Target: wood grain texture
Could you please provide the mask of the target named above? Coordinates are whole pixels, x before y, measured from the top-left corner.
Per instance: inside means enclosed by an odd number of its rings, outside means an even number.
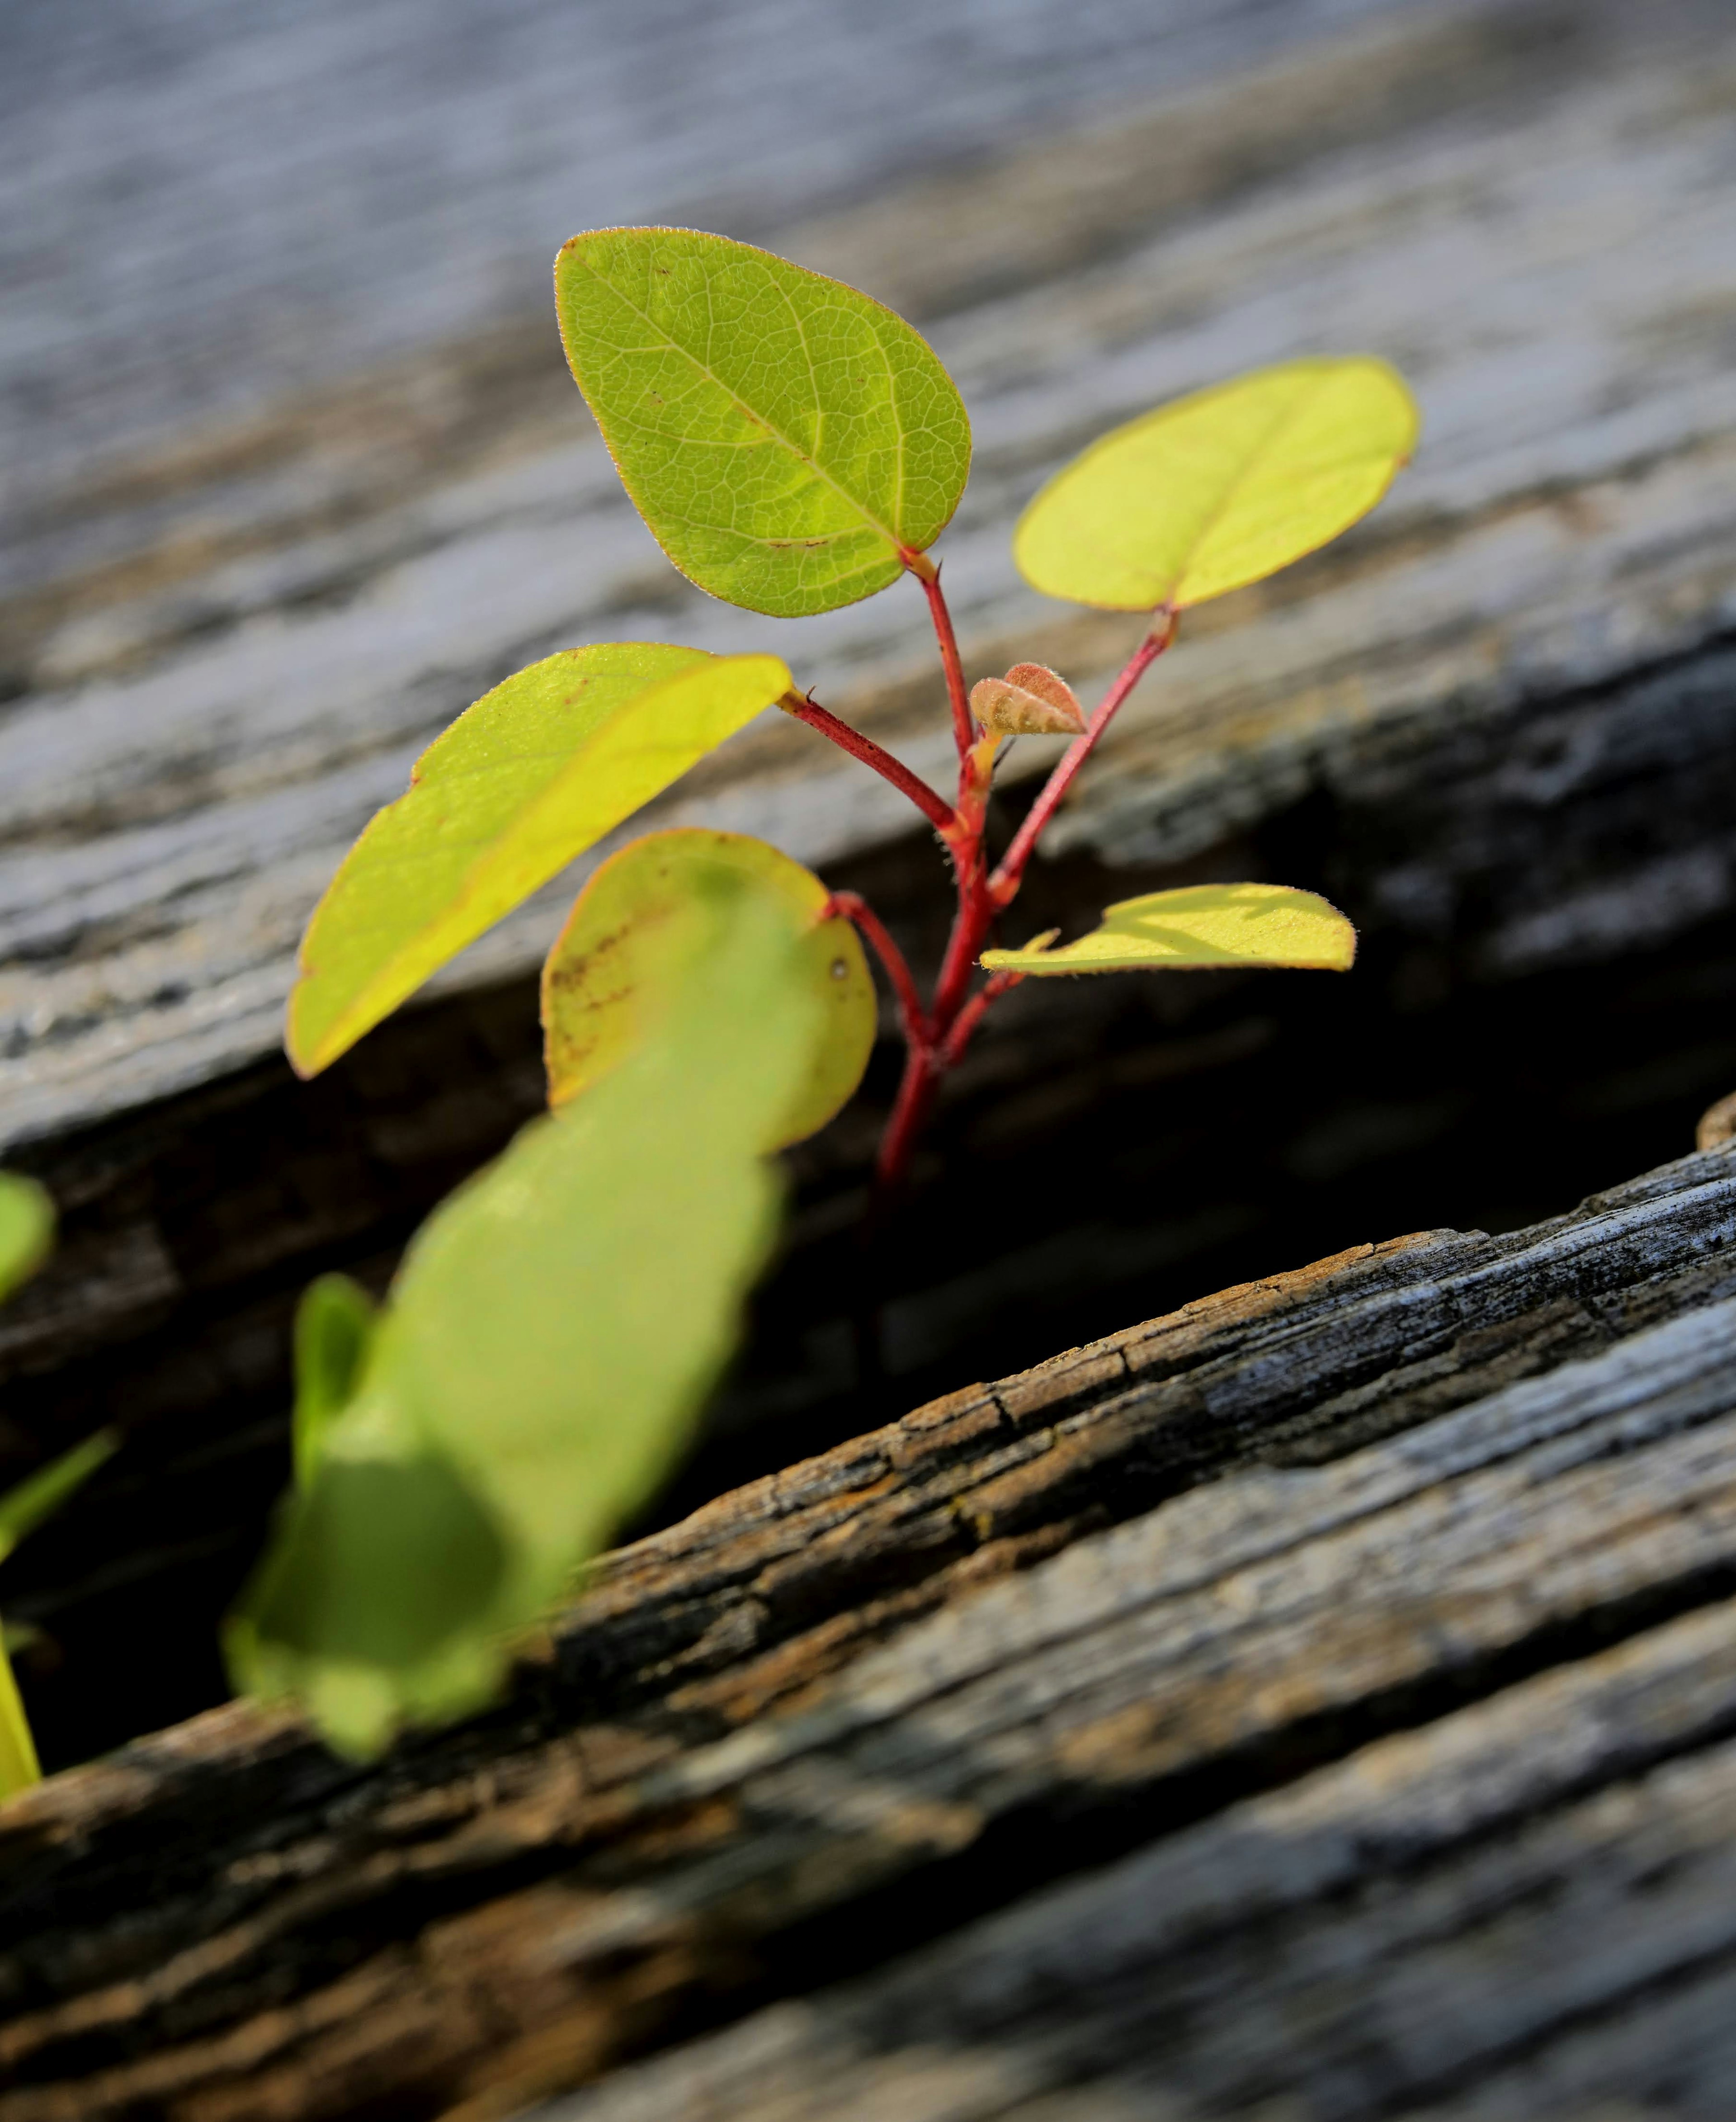
[[[1692,2103],[1715,2078],[1723,2022],[1701,1987],[1727,1944],[1726,1857],[1736,1510],[1736,1163],[1715,1151],[1508,1237],[1426,1232],[1229,1292],[991,1387],[973,1388],[721,1502],[609,1561],[498,1713],[358,1772],[330,1762],[291,1719],[231,1707],[54,1780],[0,1816],[0,2119],[502,2115],[601,2072],[597,2113],[748,2115],[1011,2114],[1069,2087],[1152,2114],[1229,2115],[1283,2088],[1304,2117],[1393,2114],[1466,2089],[1595,2089]]]
[[[1006,531],[1024,496],[1080,440],[1153,400],[1256,361],[1354,344],[1392,357],[1416,381],[1428,427],[1416,468],[1367,529],[1275,586],[1216,605],[1136,703],[1062,834],[1125,859],[1178,858],[1314,792],[1368,811],[1435,782],[1442,756],[1537,827],[1634,770],[1717,773],[1733,751],[1722,638],[1730,624],[1729,115],[1736,46],[1720,6],[1552,4],[1294,10],[1277,44],[1266,10],[1202,10],[1169,75],[1161,24],[1137,36],[1107,0],[1048,97],[996,77],[956,112],[973,162],[884,187],[896,138],[874,128],[935,65],[914,10],[860,109],[800,136],[829,161],[824,216],[792,218],[790,199],[816,172],[786,163],[778,128],[720,218],[910,310],[959,377],[977,424],[977,473],[945,553],[973,675],[1029,654],[1083,683],[1119,659],[1122,631],[1043,603],[1012,576]],[[264,363],[281,396],[179,427],[175,335],[137,401],[98,393],[118,455],[41,469],[24,492],[4,630],[16,689],[0,736],[0,1140],[41,1135],[206,1079],[273,1046],[296,936],[343,848],[450,713],[506,671],[559,644],[615,635],[779,648],[821,692],[922,767],[937,768],[947,741],[915,596],[775,628],[702,601],[670,575],[637,526],[559,372],[545,316],[488,307],[478,258],[553,208],[520,216],[504,165],[488,178],[456,270],[414,346],[371,338],[362,253],[330,296],[332,357]],[[1710,802],[1681,844],[1626,846],[1613,830],[1556,865],[1524,866],[1485,918],[1476,833],[1439,865],[1391,862],[1375,914],[1434,933],[1466,909],[1496,970],[1602,948],[1611,934],[1667,934],[1729,902],[1728,835]],[[877,845],[901,824],[894,797],[783,723],[751,731],[657,811],[763,833],[811,862]],[[469,952],[449,979],[478,984],[530,964],[551,933],[552,897]],[[1076,12],[1054,12],[1017,74],[1034,78]],[[53,334],[14,353],[25,377],[62,358]],[[66,213],[100,180],[69,147]],[[181,109],[196,77],[167,68],[163,110]],[[245,366],[261,310],[219,343]],[[787,40],[791,25],[765,9],[753,37]],[[154,315],[132,283],[117,318]]]

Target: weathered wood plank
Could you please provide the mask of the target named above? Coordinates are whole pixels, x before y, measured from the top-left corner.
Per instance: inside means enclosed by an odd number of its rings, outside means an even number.
[[[1252,1954],[1271,1996],[1318,2036],[1292,2041],[1311,2096],[1350,2070],[1362,1984],[1380,1986],[1380,2068],[1344,2113],[1384,2113],[1455,2088],[1428,2075],[1440,2037],[1407,2029],[1406,1998],[1444,1990],[1472,2012],[1535,1942],[1561,1970],[1473,2053],[1492,2072],[1592,2000],[1628,1996],[1645,1957],[1659,1979],[1710,1947],[1710,1845],[1732,1711],[1724,1608],[1736,1565],[1736,1164],[1711,1152],[1615,1190],[1572,1217],[1502,1238],[1432,1232],[1227,1293],[990,1389],[976,1388],[721,1503],[613,1560],[501,1713],[357,1773],[329,1762],[290,1720],[229,1708],[54,1782],[0,1817],[3,2119],[338,2115],[390,2102],[394,2113],[498,2115],[691,2027],[885,1958],[1095,1860],[1122,1860],[1068,1902],[1087,1973],[1118,1942],[1131,1975],[1083,2006],[1060,1956],[1031,1971],[1029,2043],[1001,2040],[1010,1975],[907,2015],[928,1964],[719,2038],[598,2093],[632,2111],[803,2114],[845,2092],[916,2117],[943,2081],[974,2115],[1086,2076],[1087,2018],[1134,2092],[1173,2063],[1178,2098],[1246,2104],[1277,2065],[1224,2030]],[[1045,1903],[936,1947],[948,1968],[1010,1967],[1048,1923]],[[1538,1884],[1540,1928],[1521,1935],[1491,1897],[1505,1862]],[[1633,1907],[1649,1836],[1682,1856],[1674,1887]],[[1600,1791],[1652,1776],[1655,1835]],[[1369,1786],[1393,1793],[1363,1847],[1342,1825]],[[1631,1923],[1632,1950],[1601,1957],[1592,1909]],[[1335,2019],[1308,1985],[1342,1962],[1350,1988]],[[1139,2006],[1147,1968],[1181,2000],[1155,2021]],[[1140,1864],[1193,1887],[1146,1901]],[[1211,1903],[1217,1848],[1246,1849]],[[1437,1859],[1450,1875],[1435,1903],[1416,1881]],[[1642,2026],[1630,2076],[1659,2066]],[[1552,1878],[1584,1905],[1549,1913]]]
[[[1074,133],[1043,130],[972,169],[766,236],[922,315],[976,412],[977,475],[946,550],[973,666],[987,669],[1018,645],[1085,677],[1119,654],[1118,628],[1057,615],[1017,584],[1005,551],[1010,515],[1049,466],[1104,421],[1227,368],[1317,345],[1369,344],[1415,375],[1430,423],[1417,466],[1369,530],[1272,591],[1225,601],[1136,704],[1067,830],[1116,856],[1175,857],[1314,790],[1375,809],[1399,786],[1429,786],[1464,738],[1519,811],[1552,814],[1589,786],[1729,758],[1729,687],[1708,658],[1729,621],[1729,163],[1724,153],[1736,47],[1720,7],[1402,7],[1249,65],[1266,30],[1231,9],[1201,32],[1192,96]],[[222,439],[206,437],[56,507],[106,529],[13,610],[11,636],[28,689],[0,726],[0,1136],[35,1135],[200,1081],[273,1045],[295,937],[341,848],[441,722],[502,671],[559,643],[625,633],[736,647],[765,626],[701,601],[663,572],[558,377],[527,389],[534,362],[505,326]],[[1612,820],[1556,871],[1522,864],[1484,938],[1496,969],[1600,947],[1611,932],[1664,934],[1729,901],[1727,834],[1711,802],[1687,846],[1626,845]],[[784,724],[752,732],[660,811],[763,831],[811,861],[875,844],[901,822],[876,783],[835,771],[807,733]],[[916,608],[893,598],[778,634],[824,695],[926,766],[945,749]],[[1391,860],[1374,915],[1436,930],[1494,859],[1472,836],[1440,878]],[[548,930],[544,904],[469,955],[451,978],[476,984],[531,962]],[[1537,701],[1612,686],[1626,707],[1587,726],[1538,721]]]
[[[1355,1754],[1279,1792],[1245,1802],[1077,1883],[1052,1890],[892,1970],[808,2001],[787,2003],[538,2114],[549,2122],[637,2122],[677,2115],[918,2122],[1206,2117],[1268,2110],[1305,2119],[1412,2115],[1523,2118],[1724,2113],[1733,2068],[1732,1851],[1736,1811],[1736,1606],[1724,1601]]]

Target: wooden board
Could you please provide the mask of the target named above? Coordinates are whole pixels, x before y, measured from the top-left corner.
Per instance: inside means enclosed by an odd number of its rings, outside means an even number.
[[[1584,2116],[1594,2096],[1710,2116],[1727,2082],[1736,1677],[1736,1162],[1722,1151],[1691,1158],[1508,1237],[1425,1232],[1222,1294],[991,1387],[974,1387],[719,1503],[609,1562],[500,1712],[361,1771],[334,1764],[287,1718],[231,1707],[54,1780],[0,1815],[2,2121],[506,2114],[590,2078],[562,2117],[693,2116],[1227,2116],[1282,2093],[1305,2120],[1417,2110]]]
[[[685,143],[667,173],[613,124],[560,183],[539,169],[585,62],[544,7],[484,61],[434,40],[432,138],[470,141],[486,175],[434,172],[386,199],[384,226],[413,241],[387,271],[369,219],[335,264],[296,216],[296,110],[345,113],[387,66],[399,14],[324,7],[287,118],[249,119],[284,48],[219,38],[128,54],[124,90],[79,45],[19,121],[16,152],[46,187],[12,277],[41,295],[35,322],[1,343],[25,456],[0,624],[15,697],[0,724],[0,1143],[59,1131],[210,1078],[273,1048],[298,930],[344,845],[447,717],[505,671],[560,643],[614,635],[784,649],[827,701],[936,771],[946,742],[918,599],[896,594],[825,619],[772,627],[689,593],[639,530],[564,378],[528,260],[588,213],[689,210],[858,282],[922,320],[962,381],[977,424],[975,477],[945,554],[974,674],[1034,653],[1086,684],[1119,658],[1127,629],[1045,603],[1017,583],[1006,549],[1013,512],[1052,465],[1109,421],[1230,369],[1314,347],[1368,346],[1414,376],[1429,423],[1416,468],[1367,529],[1276,586],[1215,606],[1136,700],[1061,836],[1122,858],[1177,858],[1309,794],[1375,812],[1471,751],[1547,850],[1551,819],[1587,793],[1668,769],[1689,784],[1735,754],[1726,658],[1736,390],[1729,358],[1734,33],[1722,5],[1580,0],[1290,9],[1151,9],[1104,3],[1026,16],[1012,68],[966,44],[941,65],[922,9],[892,11],[870,86],[768,10],[729,66],[777,52],[803,126],[754,126],[738,191],[707,195],[744,129],[703,64],[669,85],[661,139]],[[1668,933],[1730,903],[1729,828],[1711,801],[1674,846],[1611,830],[1570,862],[1523,863],[1479,931],[1497,970]],[[877,846],[902,824],[897,798],[778,720],[751,731],[658,810],[766,834],[810,862]],[[165,215],[161,245],[103,250],[91,205],[153,124],[221,189],[237,170],[234,223],[180,270],[191,176],[138,183]],[[1479,896],[1491,857],[1458,818],[1449,862],[1388,862],[1372,915],[1434,934]],[[474,985],[531,965],[552,931],[548,896],[448,976]],[[958,161],[894,180],[916,85]],[[609,42],[595,93],[615,104],[674,6]],[[75,238],[115,289],[110,326],[79,336]],[[500,142],[507,82],[525,80],[531,108],[516,165]],[[12,30],[27,57],[54,10]]]

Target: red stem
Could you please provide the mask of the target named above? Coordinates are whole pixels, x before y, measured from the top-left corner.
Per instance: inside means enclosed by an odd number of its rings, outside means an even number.
[[[837,914],[851,921],[870,942],[886,973],[895,995],[908,1046],[912,1053],[926,1052],[930,1043],[930,1027],[912,976],[901,951],[868,904],[856,892],[833,893],[820,915],[822,920]]]
[[[1001,995],[1020,984],[1025,975],[1017,971],[1003,970],[994,975],[982,989],[968,1001],[958,1014],[936,1055],[936,1068],[944,1073],[960,1062],[971,1039],[987,1010]]]
[[[902,555],[906,568],[919,580],[927,600],[947,682],[955,743],[962,762],[976,741],[977,732],[970,708],[953,621],[940,585],[939,568],[920,552],[905,550]]]
[[[1165,606],[1156,613],[1151,628],[1094,712],[1084,734],[1076,739],[1059,761],[1018,830],[988,885],[989,894],[997,911],[1010,904],[1018,890],[1024,871],[1043,830],[1113,717],[1150,663],[1169,646],[1175,632],[1175,613]]]
[[[871,767],[915,804],[943,835],[951,834],[956,828],[955,813],[940,794],[900,761],[868,737],[804,696],[791,692],[777,703],[787,713],[810,726],[847,753]]]

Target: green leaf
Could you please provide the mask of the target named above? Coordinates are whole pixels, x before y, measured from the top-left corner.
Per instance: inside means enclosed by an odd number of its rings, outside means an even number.
[[[368,1293],[351,1278],[339,1273],[319,1277],[305,1292],[296,1311],[294,1330],[296,1394],[292,1426],[296,1483],[301,1489],[308,1487],[331,1424],[356,1395],[374,1338],[377,1310]]]
[[[1050,480],[1028,506],[1015,530],[1014,556],[1022,574],[1039,591],[1103,608],[1146,611],[1167,604],[1179,610],[1265,577],[1339,535],[1374,506],[1415,446],[1420,418],[1406,384],[1388,365],[1370,357],[1293,360],[1179,400],[1113,430]]]
[[[25,1536],[63,1505],[82,1483],[113,1454],[120,1441],[114,1431],[105,1429],[91,1436],[0,1496],[0,1560],[3,1560]],[[40,1781],[40,1769],[32,1735],[3,1640],[0,1638],[0,1798],[7,1797]]]
[[[605,644],[561,652],[507,679],[468,709],[417,761],[408,793],[376,815],[343,863],[312,918],[301,948],[300,977],[290,1000],[285,1046],[299,1073],[316,1074],[398,1006],[437,969],[584,851],[791,687],[787,666],[771,656],[712,657],[699,650],[646,644]]]
[[[41,1772],[33,1737],[9,1658],[3,1647],[0,1645],[0,1801],[30,1788],[41,1780]]]
[[[778,1187],[759,1150],[809,1073],[818,1026],[813,990],[782,904],[758,878],[721,873],[707,879],[683,914],[704,932],[671,958],[681,984],[642,1045],[567,1110],[531,1124],[499,1161],[442,1205],[414,1241],[390,1297],[358,1395],[330,1427],[307,1492],[291,1500],[276,1543],[231,1621],[225,1640],[237,1685],[261,1694],[296,1694],[343,1751],[374,1753],[402,1722],[463,1714],[498,1688],[511,1644],[652,1492],[681,1451],[736,1336],[742,1302],[772,1240]]]
[[[638,1044],[671,989],[670,947],[693,947],[702,934],[681,916],[695,894],[721,876],[748,876],[765,886],[771,903],[786,909],[790,937],[823,1028],[809,1074],[763,1146],[772,1150],[804,1138],[827,1124],[855,1091],[868,1063],[878,1024],[875,990],[860,941],[847,918],[817,919],[831,895],[819,877],[764,841],[721,831],[682,829],[648,835],[613,856],[587,882],[545,964],[541,988],[550,1105],[559,1107],[602,1078]]]
[[[1305,891],[1262,883],[1209,884],[1150,894],[1110,905],[1096,931],[1057,949],[1040,939],[1022,949],[986,951],[979,961],[985,969],[1043,975],[1139,970],[1183,970],[1233,965],[1346,971],[1354,961],[1356,932],[1348,920],[1322,898]]]
[[[32,1180],[0,1171],[0,1299],[35,1273],[44,1260],[51,1247],[55,1221],[53,1203],[45,1190]]]
[[[951,518],[967,479],[970,456],[969,421],[955,386],[927,343],[894,312],[848,287],[742,243],[688,230],[647,227],[597,230],[571,238],[555,261],[556,300],[567,356],[630,496],[674,564],[702,587],[730,602],[782,617],[843,607],[888,586],[902,569],[901,549],[926,550]]]
[[[34,1473],[0,1497],[0,1560],[3,1560],[29,1533],[63,1506],[75,1491],[119,1447],[119,1437],[113,1429],[105,1429],[95,1433]]]

